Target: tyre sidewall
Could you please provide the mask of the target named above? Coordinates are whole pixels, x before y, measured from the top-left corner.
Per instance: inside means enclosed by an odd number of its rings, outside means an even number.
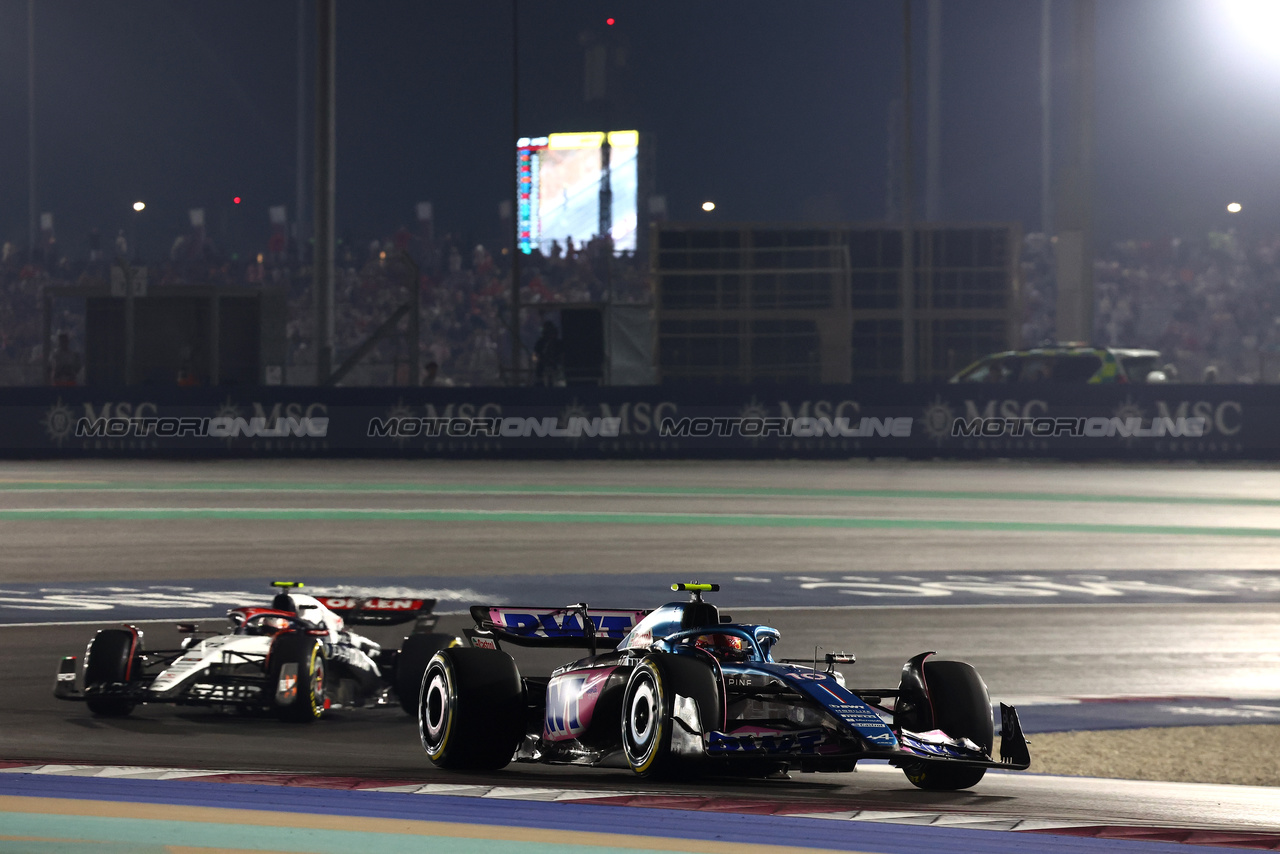
[[[971,665],[958,661],[931,661],[924,662],[924,672],[934,716],[934,726],[954,738],[967,737],[990,756],[994,739],[994,724],[989,692],[983,680]]]
[[[969,738],[990,756],[994,740],[994,726],[988,689],[975,669],[963,661],[929,661],[924,662],[923,671],[934,718],[933,725],[953,738]],[[906,777],[913,785],[925,790],[959,790],[976,785],[985,775],[985,768],[923,761],[903,767]]]
[[[634,772],[643,776],[651,774],[660,769],[669,753],[671,717],[671,701],[666,688],[663,671],[656,658],[650,657],[642,661],[633,671],[628,681],[623,701],[622,742],[627,761]]]
[[[135,669],[137,657],[140,652],[140,640],[134,632],[124,629],[107,629],[99,632],[90,643],[87,650],[84,672],[84,684],[87,692],[94,686],[110,684],[128,684]],[[135,702],[123,697],[101,696],[88,695],[85,704],[94,715],[105,717],[118,717],[128,715],[135,707]]]
[[[441,649],[456,647],[461,644],[456,636],[440,633],[426,633],[409,635],[403,643],[395,661],[395,688],[400,704],[406,713],[412,715],[417,714],[425,671],[435,653]]]
[[[510,762],[526,733],[527,705],[524,685],[514,660],[505,651],[451,647],[438,651],[429,662],[423,677],[417,711],[420,739],[424,749],[433,763],[443,768],[476,770],[498,770]]]
[[[325,710],[325,662],[320,643],[314,637],[298,634],[286,634],[274,638],[269,655],[270,663],[266,688],[278,716],[285,720],[300,722],[314,721],[322,717]],[[296,665],[296,681],[291,699],[282,705],[277,697],[282,670],[289,664]]]
[[[454,729],[457,705],[456,679],[450,658],[437,652],[429,661],[421,682],[418,700],[418,718],[420,739],[429,759],[437,765],[445,765],[448,761]]]

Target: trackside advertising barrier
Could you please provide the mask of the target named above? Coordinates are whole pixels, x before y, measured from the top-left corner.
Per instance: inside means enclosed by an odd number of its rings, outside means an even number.
[[[707,386],[367,389],[293,387],[167,388],[0,388],[0,454],[8,457],[159,456],[281,456],[703,458],[907,457],[1222,458],[1280,458],[1280,387],[1238,385],[1067,386],[1063,385],[917,385]]]

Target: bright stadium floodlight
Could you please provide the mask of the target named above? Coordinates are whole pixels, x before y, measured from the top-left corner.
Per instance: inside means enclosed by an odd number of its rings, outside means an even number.
[[[714,202],[710,201],[705,201],[701,206],[702,210],[706,212],[713,212],[716,206]]]
[[[144,202],[140,201],[136,201],[132,206],[133,210],[136,212],[140,212],[144,210],[146,206]]]
[[[1232,202],[1227,205],[1227,211],[1231,213],[1237,213],[1241,212],[1242,208],[1241,204],[1237,202]]]
[[[1257,51],[1270,57],[1273,61],[1280,62],[1280,3],[1275,0],[1218,0],[1218,5],[1235,28],[1241,38],[1252,45]]]

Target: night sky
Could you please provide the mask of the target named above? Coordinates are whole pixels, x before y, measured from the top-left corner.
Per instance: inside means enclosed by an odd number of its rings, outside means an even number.
[[[627,48],[627,64],[610,82],[616,95],[612,125],[652,132],[657,144],[657,190],[666,195],[672,220],[705,219],[700,202],[715,199],[717,219],[738,221],[873,220],[884,218],[888,103],[900,93],[901,9],[898,0],[793,0],[786,2],[683,0],[521,0],[521,134],[599,128],[599,110],[584,103],[582,33],[589,30]],[[267,206],[294,202],[296,2],[288,0],[37,0],[37,108],[40,210],[55,212],[59,243],[81,253],[91,225],[108,235],[129,223],[135,198],[149,205],[138,224],[153,252],[185,228],[187,208],[205,206],[212,226],[266,236]],[[1280,63],[1231,28],[1215,0],[1100,0],[1098,16],[1096,221],[1102,239],[1195,233],[1230,223],[1259,231],[1276,230],[1280,214]],[[338,233],[358,242],[413,222],[416,201],[433,201],[439,228],[491,240],[499,233],[498,202],[511,197],[511,25],[509,0],[338,0]],[[942,211],[944,219],[1015,220],[1027,231],[1039,230],[1039,3],[1031,0],[946,0],[943,39]],[[26,242],[26,1],[0,0],[0,237]],[[917,5],[917,150],[923,157],[925,2]],[[1057,68],[1061,71],[1068,47],[1070,0],[1056,0]],[[1059,131],[1069,114],[1065,76],[1054,85]],[[1228,201],[1243,202],[1245,213],[1228,220]]]

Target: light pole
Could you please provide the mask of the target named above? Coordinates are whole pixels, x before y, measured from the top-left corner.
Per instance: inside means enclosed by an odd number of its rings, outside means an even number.
[[[519,375],[521,356],[520,324],[521,320],[520,293],[521,247],[520,218],[519,81],[518,0],[511,0],[512,102],[512,138],[515,145],[516,165],[514,172],[512,204],[512,254],[510,299],[511,303],[510,355],[511,361],[511,372],[508,385],[520,385]]]
[[[28,0],[27,17],[28,63],[28,220],[29,235],[28,250],[29,258],[34,258],[37,236],[36,152],[35,109],[35,0]]]
[[[912,31],[911,0],[902,0],[903,26],[903,52],[902,89],[903,114],[902,127],[902,263],[900,283],[902,306],[902,365],[901,382],[914,383],[917,378],[915,327],[915,296],[913,195],[914,191],[913,178],[912,117]]]
[[[313,292],[315,303],[316,385],[326,384],[333,371],[334,341],[334,259],[335,253],[336,107],[336,0],[317,0],[317,36],[315,142],[315,187],[313,198],[315,246],[313,256]]]
[[[121,258],[120,263],[124,287],[125,305],[125,352],[124,381],[126,385],[132,385],[134,381],[135,345],[135,283],[136,271],[127,258]],[[137,222],[146,205],[140,200],[134,202],[132,206],[135,213],[133,220],[133,248],[135,260],[139,257],[137,245]]]
[[[131,242],[133,249],[133,259],[135,263],[139,262],[141,258],[138,237],[139,227],[138,222],[141,212],[145,210],[146,206],[144,202],[140,200],[133,203],[132,208],[136,213],[132,220],[132,227]]]

